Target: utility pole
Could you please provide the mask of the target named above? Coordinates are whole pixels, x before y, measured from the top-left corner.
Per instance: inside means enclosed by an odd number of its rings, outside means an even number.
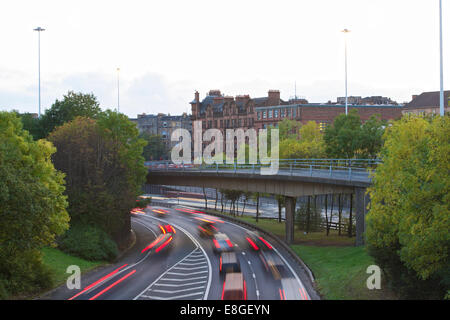
[[[440,116],[444,116],[445,112],[444,105],[444,97],[443,70],[443,50],[442,29],[442,0],[440,0],[439,3],[439,9],[440,29]]]
[[[348,112],[348,100],[347,87],[348,89],[347,82],[347,33],[351,32],[347,29],[344,29],[342,32],[344,33],[345,41],[345,113],[347,116]]]
[[[38,71],[39,93],[39,108],[38,115],[40,119],[41,113],[41,90],[40,71],[40,34],[43,30],[44,31],[46,30],[40,27],[38,27],[32,30],[39,32],[38,33]]]

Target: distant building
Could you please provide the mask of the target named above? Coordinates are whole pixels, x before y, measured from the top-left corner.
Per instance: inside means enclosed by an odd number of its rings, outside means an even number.
[[[138,114],[136,119],[130,119],[130,121],[135,122],[140,133],[144,132],[148,133],[152,135],[160,135],[168,150],[172,148],[178,142],[171,142],[171,136],[173,131],[180,128],[187,129],[192,135],[192,126],[191,117],[185,113],[181,115],[175,116],[168,115],[161,113],[155,115],[142,113],[144,114]]]
[[[348,99],[348,104],[361,105],[398,105],[398,103],[394,101],[387,97],[378,96],[374,96],[362,98],[361,96],[349,96]],[[345,104],[345,97],[338,97],[337,100],[337,104]]]
[[[412,101],[405,105],[402,111],[404,115],[405,114],[417,114],[421,115],[432,114],[440,114],[440,91],[436,91],[432,92],[425,92],[419,95],[412,95]],[[444,108],[445,112],[450,112],[450,91],[444,91]]]
[[[309,103],[305,98],[296,98],[286,101],[282,100],[278,90],[269,90],[266,97],[251,98],[247,95],[239,95],[235,97],[222,95],[220,90],[210,90],[207,96],[202,101],[198,92],[196,92],[194,100],[190,102],[192,110],[192,121],[202,121],[203,130],[214,128],[220,129],[224,135],[226,129],[242,128],[246,129],[251,128],[262,129],[272,125],[277,126],[279,121],[290,119],[300,121],[304,124],[311,120],[319,123],[322,129],[331,124],[336,116],[345,112],[345,105],[333,103]],[[351,97],[351,102],[360,103],[349,105],[349,110],[356,109],[364,122],[374,114],[379,114],[382,120],[397,119],[401,117],[403,105],[400,105],[388,98],[378,97]]]

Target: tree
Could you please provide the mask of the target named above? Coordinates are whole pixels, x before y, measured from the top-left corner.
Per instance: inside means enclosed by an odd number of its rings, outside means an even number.
[[[330,158],[342,158],[347,159],[354,158],[360,146],[360,142],[359,138],[361,130],[361,120],[356,110],[352,109],[348,114],[341,114],[336,117],[332,125],[326,128],[324,138],[326,145],[326,152]]]
[[[68,227],[69,216],[66,211],[67,203],[64,193],[64,181],[63,174],[55,170],[50,158],[56,149],[47,141],[34,141],[28,132],[22,129],[22,122],[14,113],[0,112],[0,258],[0,292],[5,291],[12,295],[38,288],[48,287],[50,283],[49,272],[43,265],[40,250],[43,246],[49,246],[54,245],[55,237],[63,233]]]
[[[167,151],[164,143],[162,139],[162,136],[158,135],[152,135],[146,132],[142,132],[139,136],[139,137],[147,142],[147,144],[144,148],[143,151],[143,155],[145,160],[158,160],[165,156]]]
[[[18,114],[21,120],[23,125],[23,129],[28,131],[35,141],[36,140],[37,140],[44,137],[44,135],[41,123],[39,119],[32,114],[28,113],[23,113],[25,114]]]
[[[325,145],[324,141],[323,136],[317,123],[313,121],[309,121],[306,125],[302,126],[299,130],[298,137],[289,137],[285,139],[280,141],[280,158],[284,159],[317,158],[321,158],[325,156]]]
[[[301,122],[294,120],[286,119],[284,119],[278,123],[279,132],[279,136],[280,140],[293,139],[298,139],[300,135],[299,136],[299,131],[301,127]]]
[[[325,130],[324,138],[326,146],[326,152],[329,157],[349,159],[356,158],[376,158],[383,144],[383,135],[387,122],[379,119],[379,116],[373,114],[363,125],[357,111],[352,109],[348,115],[342,114],[336,117],[332,125]]]
[[[68,210],[74,224],[93,225],[100,228],[112,237],[119,246],[125,245],[128,239],[130,227],[130,211],[135,205],[136,199],[145,180],[146,172],[142,155],[142,149],[145,142],[138,138],[138,132],[134,124],[129,121],[125,115],[108,110],[98,116],[98,120],[78,117],[58,128],[50,134],[49,138],[56,146],[58,151],[54,154],[53,159],[55,166],[67,175],[67,187],[66,191],[69,201],[69,206]]]
[[[450,153],[450,116],[428,119],[412,116],[402,118],[387,129],[384,135],[385,143],[381,152],[383,162],[373,174],[373,185],[369,190],[371,201],[367,219],[367,242],[370,253],[384,270],[391,285],[403,294],[417,298],[442,298],[450,286],[450,163],[447,158]]]
[[[41,118],[42,136],[39,138],[45,138],[58,126],[62,125],[66,122],[73,120],[77,116],[92,118],[96,118],[101,112],[99,104],[95,96],[92,94],[74,93],[73,91],[69,91],[63,98],[61,101],[57,100],[55,102],[45,113]]]

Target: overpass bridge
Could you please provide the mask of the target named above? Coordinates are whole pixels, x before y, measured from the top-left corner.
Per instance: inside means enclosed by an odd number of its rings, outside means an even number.
[[[269,164],[240,164],[236,163],[230,164],[205,164],[201,165],[183,164],[175,164],[169,161],[161,161],[147,162],[148,171],[147,184],[162,185],[192,186],[209,188],[226,189],[282,195],[286,197],[286,243],[292,243],[294,236],[295,201],[296,197],[332,194],[352,194],[355,203],[356,233],[356,245],[364,244],[363,234],[365,230],[365,216],[370,198],[365,194],[367,189],[371,184],[370,170],[374,170],[381,160],[365,159],[291,159],[291,160],[277,160],[278,171],[271,175],[261,174],[261,169],[269,167]]]

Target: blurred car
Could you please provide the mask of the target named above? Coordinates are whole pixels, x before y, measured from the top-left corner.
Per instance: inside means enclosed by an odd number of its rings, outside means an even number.
[[[285,272],[285,269],[284,264],[279,256],[275,251],[271,250],[268,250],[264,251],[260,251],[259,254],[261,260],[267,272],[269,272],[275,280],[280,280]]]
[[[234,249],[234,247],[231,241],[228,236],[224,233],[217,232],[213,237],[213,251],[216,253],[226,252],[235,250]]]
[[[164,249],[164,248],[167,250],[171,248],[170,243],[172,242],[173,238],[173,233],[169,232],[168,232],[161,234],[153,241],[146,247],[140,252],[143,253],[153,248],[154,248],[154,252],[157,253]]]
[[[222,252],[219,259],[219,271],[221,276],[224,276],[229,273],[236,273],[234,272],[240,273],[241,271],[240,264],[235,252]]]
[[[226,274],[222,292],[222,300],[247,300],[247,292],[246,283],[243,276],[239,271],[234,273],[228,273]]]
[[[210,222],[203,222],[198,226],[199,230],[199,235],[203,238],[209,238],[213,237],[216,232],[217,232],[217,228]]]
[[[306,294],[303,288],[299,288],[299,285],[295,278],[289,277],[285,278],[281,278],[281,288],[279,288],[280,300],[306,300],[308,299]]]
[[[169,210],[161,209],[157,208],[155,208],[151,210],[152,212],[158,214],[156,215],[162,216],[167,215],[169,212]]]
[[[264,239],[260,233],[256,232],[247,232],[246,235],[246,239],[251,249],[255,251],[262,251],[271,250],[273,249],[271,245]]]

